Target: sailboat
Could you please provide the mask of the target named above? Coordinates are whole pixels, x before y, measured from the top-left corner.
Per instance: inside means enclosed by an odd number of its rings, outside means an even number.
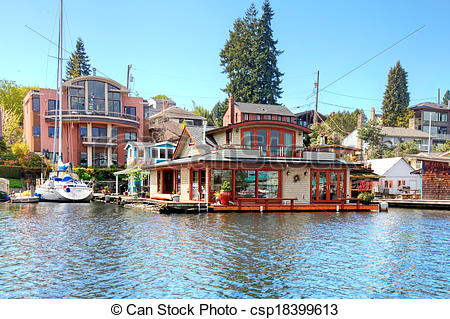
[[[60,0],[59,42],[58,51],[58,87],[57,91],[58,97],[58,102],[55,114],[55,127],[58,127],[57,134],[54,134],[53,170],[49,175],[48,179],[39,183],[36,189],[35,194],[40,200],[45,201],[72,202],[88,202],[92,198],[93,190],[84,183],[79,177],[77,173],[72,170],[72,164],[62,162],[61,142],[62,138],[62,11],[62,0]],[[59,136],[58,149],[58,157],[56,160],[56,136]],[[59,113],[59,122],[58,119],[58,111]]]

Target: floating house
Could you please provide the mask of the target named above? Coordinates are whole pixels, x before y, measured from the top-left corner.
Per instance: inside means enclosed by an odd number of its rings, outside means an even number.
[[[326,150],[303,147],[304,134],[311,133],[310,129],[296,124],[295,115],[284,106],[241,103],[235,102],[230,97],[228,109],[224,117],[224,127],[213,128],[190,126],[185,127],[175,149],[172,160],[143,166],[150,173],[150,194],[155,199],[161,194],[177,193],[182,201],[216,203],[215,194],[227,180],[231,185],[231,203],[227,205],[211,205],[210,208],[216,211],[249,210],[335,210],[356,209],[355,204],[350,204],[350,169],[359,165],[354,162],[348,162],[336,157],[336,153]],[[374,208],[368,206],[364,209]]]

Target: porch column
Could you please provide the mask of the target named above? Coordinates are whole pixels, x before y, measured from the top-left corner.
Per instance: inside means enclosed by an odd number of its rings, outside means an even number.
[[[116,192],[114,193],[118,194],[119,192],[118,177],[118,175],[115,176],[116,184]]]

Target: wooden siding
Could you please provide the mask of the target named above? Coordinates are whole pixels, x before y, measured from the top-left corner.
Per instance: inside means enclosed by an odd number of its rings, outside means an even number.
[[[423,195],[423,199],[432,200],[450,200],[450,167],[449,163],[443,162],[425,161],[424,159],[423,164],[423,183],[422,187]]]
[[[283,178],[282,193],[282,198],[297,198],[297,202],[296,200],[295,203],[310,203],[310,168],[284,168],[282,174]],[[297,174],[299,176],[299,180],[295,183],[294,178]],[[306,171],[306,176],[304,175]],[[289,172],[289,175],[286,173]]]

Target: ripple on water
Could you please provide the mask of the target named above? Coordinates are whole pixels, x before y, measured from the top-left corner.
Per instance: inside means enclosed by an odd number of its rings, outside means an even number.
[[[450,216],[449,212],[400,210],[380,214],[334,213],[308,214],[237,214],[177,215],[166,216],[101,204],[62,204],[41,203],[27,206],[0,204],[0,298],[449,298],[449,278]]]

